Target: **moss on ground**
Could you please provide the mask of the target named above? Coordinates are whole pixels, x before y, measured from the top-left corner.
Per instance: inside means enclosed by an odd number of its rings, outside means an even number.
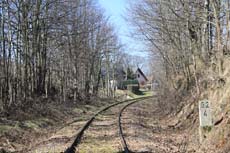
[[[117,153],[118,150],[115,148],[110,144],[107,143],[109,142],[104,142],[102,145],[101,143],[99,144],[96,140],[92,140],[91,138],[90,142],[84,143],[84,145],[82,145],[79,149],[79,153]]]
[[[0,125],[0,135],[2,135],[4,133],[9,131],[14,128],[14,126],[4,125]]]
[[[140,93],[136,94],[132,92],[128,91],[127,93],[129,94],[127,95],[133,98],[138,98],[152,96],[153,94],[153,92],[151,91],[141,91],[140,89]]]
[[[53,120],[46,118],[39,118],[35,120],[28,120],[23,122],[23,126],[24,128],[28,128],[36,130],[40,130],[38,129],[43,128],[50,126],[50,125],[54,125],[55,124]]]

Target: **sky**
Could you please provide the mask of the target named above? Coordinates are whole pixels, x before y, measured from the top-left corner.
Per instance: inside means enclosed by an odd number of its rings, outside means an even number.
[[[126,17],[127,13],[126,9],[128,6],[128,0],[99,0],[99,3],[105,11],[106,15],[110,17],[110,21],[115,27],[115,31],[117,31],[120,39],[123,44],[127,45],[126,48],[125,52],[134,55],[143,56],[147,56],[144,54],[143,53],[143,45],[136,40],[132,39],[130,36],[131,28],[129,24],[125,21],[124,17]]]
[[[131,38],[130,36],[132,31],[130,26],[124,18],[127,14],[126,8],[129,6],[128,1],[130,0],[99,0],[99,3],[101,6],[105,11],[106,16],[110,17],[110,21],[115,28],[115,31],[117,31],[119,38],[124,46],[125,44],[125,50],[123,51],[129,54],[139,56],[143,58],[143,63],[142,67],[146,67],[142,69],[144,70],[142,71],[148,71],[146,65],[148,65],[147,61],[148,55],[146,52],[143,52],[144,48],[144,45],[139,41]]]

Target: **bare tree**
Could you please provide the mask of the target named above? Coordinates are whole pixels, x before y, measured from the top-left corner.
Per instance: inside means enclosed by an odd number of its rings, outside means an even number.
[[[1,110],[7,110],[12,106],[22,106],[28,102],[28,99],[44,96],[49,97],[57,94],[61,101],[65,101],[69,98],[75,101],[79,98],[89,97],[93,94],[96,95],[100,89],[102,64],[107,56],[111,59],[111,52],[115,52],[119,50],[119,43],[113,29],[104,13],[97,7],[96,1],[86,0],[83,1],[79,0],[70,1],[62,0],[42,0],[28,1],[2,0],[0,3],[0,27],[1,31],[0,36],[1,40],[0,47],[0,92]],[[108,60],[108,65],[112,61]]]
[[[193,89],[195,87],[197,95],[200,95],[201,86],[200,82],[202,75],[206,74],[206,70],[210,67],[220,75],[223,73],[224,67],[223,65],[225,56],[223,55],[224,50],[229,50],[228,44],[229,36],[229,1],[208,0],[204,1],[174,0],[176,1],[168,0],[160,0],[158,1],[145,0],[141,1],[130,2],[131,6],[128,10],[130,13],[128,19],[132,25],[136,28],[136,36],[146,42],[153,53],[159,55],[162,60],[162,64],[165,68],[164,69],[166,76],[165,80],[167,80],[169,88],[174,88],[177,92],[183,88],[187,90]]]

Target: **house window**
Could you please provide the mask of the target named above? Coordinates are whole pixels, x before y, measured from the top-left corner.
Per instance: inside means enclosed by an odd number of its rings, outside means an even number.
[[[139,73],[138,75],[137,75],[139,79],[140,77]]]

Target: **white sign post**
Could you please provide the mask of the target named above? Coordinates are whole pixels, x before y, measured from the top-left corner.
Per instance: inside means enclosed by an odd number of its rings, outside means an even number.
[[[208,128],[208,129],[212,127],[213,126],[211,112],[210,104],[208,100],[203,100],[199,102],[199,113],[200,127],[200,131],[199,129],[200,135],[200,142],[202,142],[204,137],[204,132],[207,132],[203,130],[205,129],[203,128]]]
[[[199,102],[199,110],[200,126],[203,127],[208,126],[212,126],[212,120],[211,113],[210,104],[208,100],[203,100]]]

